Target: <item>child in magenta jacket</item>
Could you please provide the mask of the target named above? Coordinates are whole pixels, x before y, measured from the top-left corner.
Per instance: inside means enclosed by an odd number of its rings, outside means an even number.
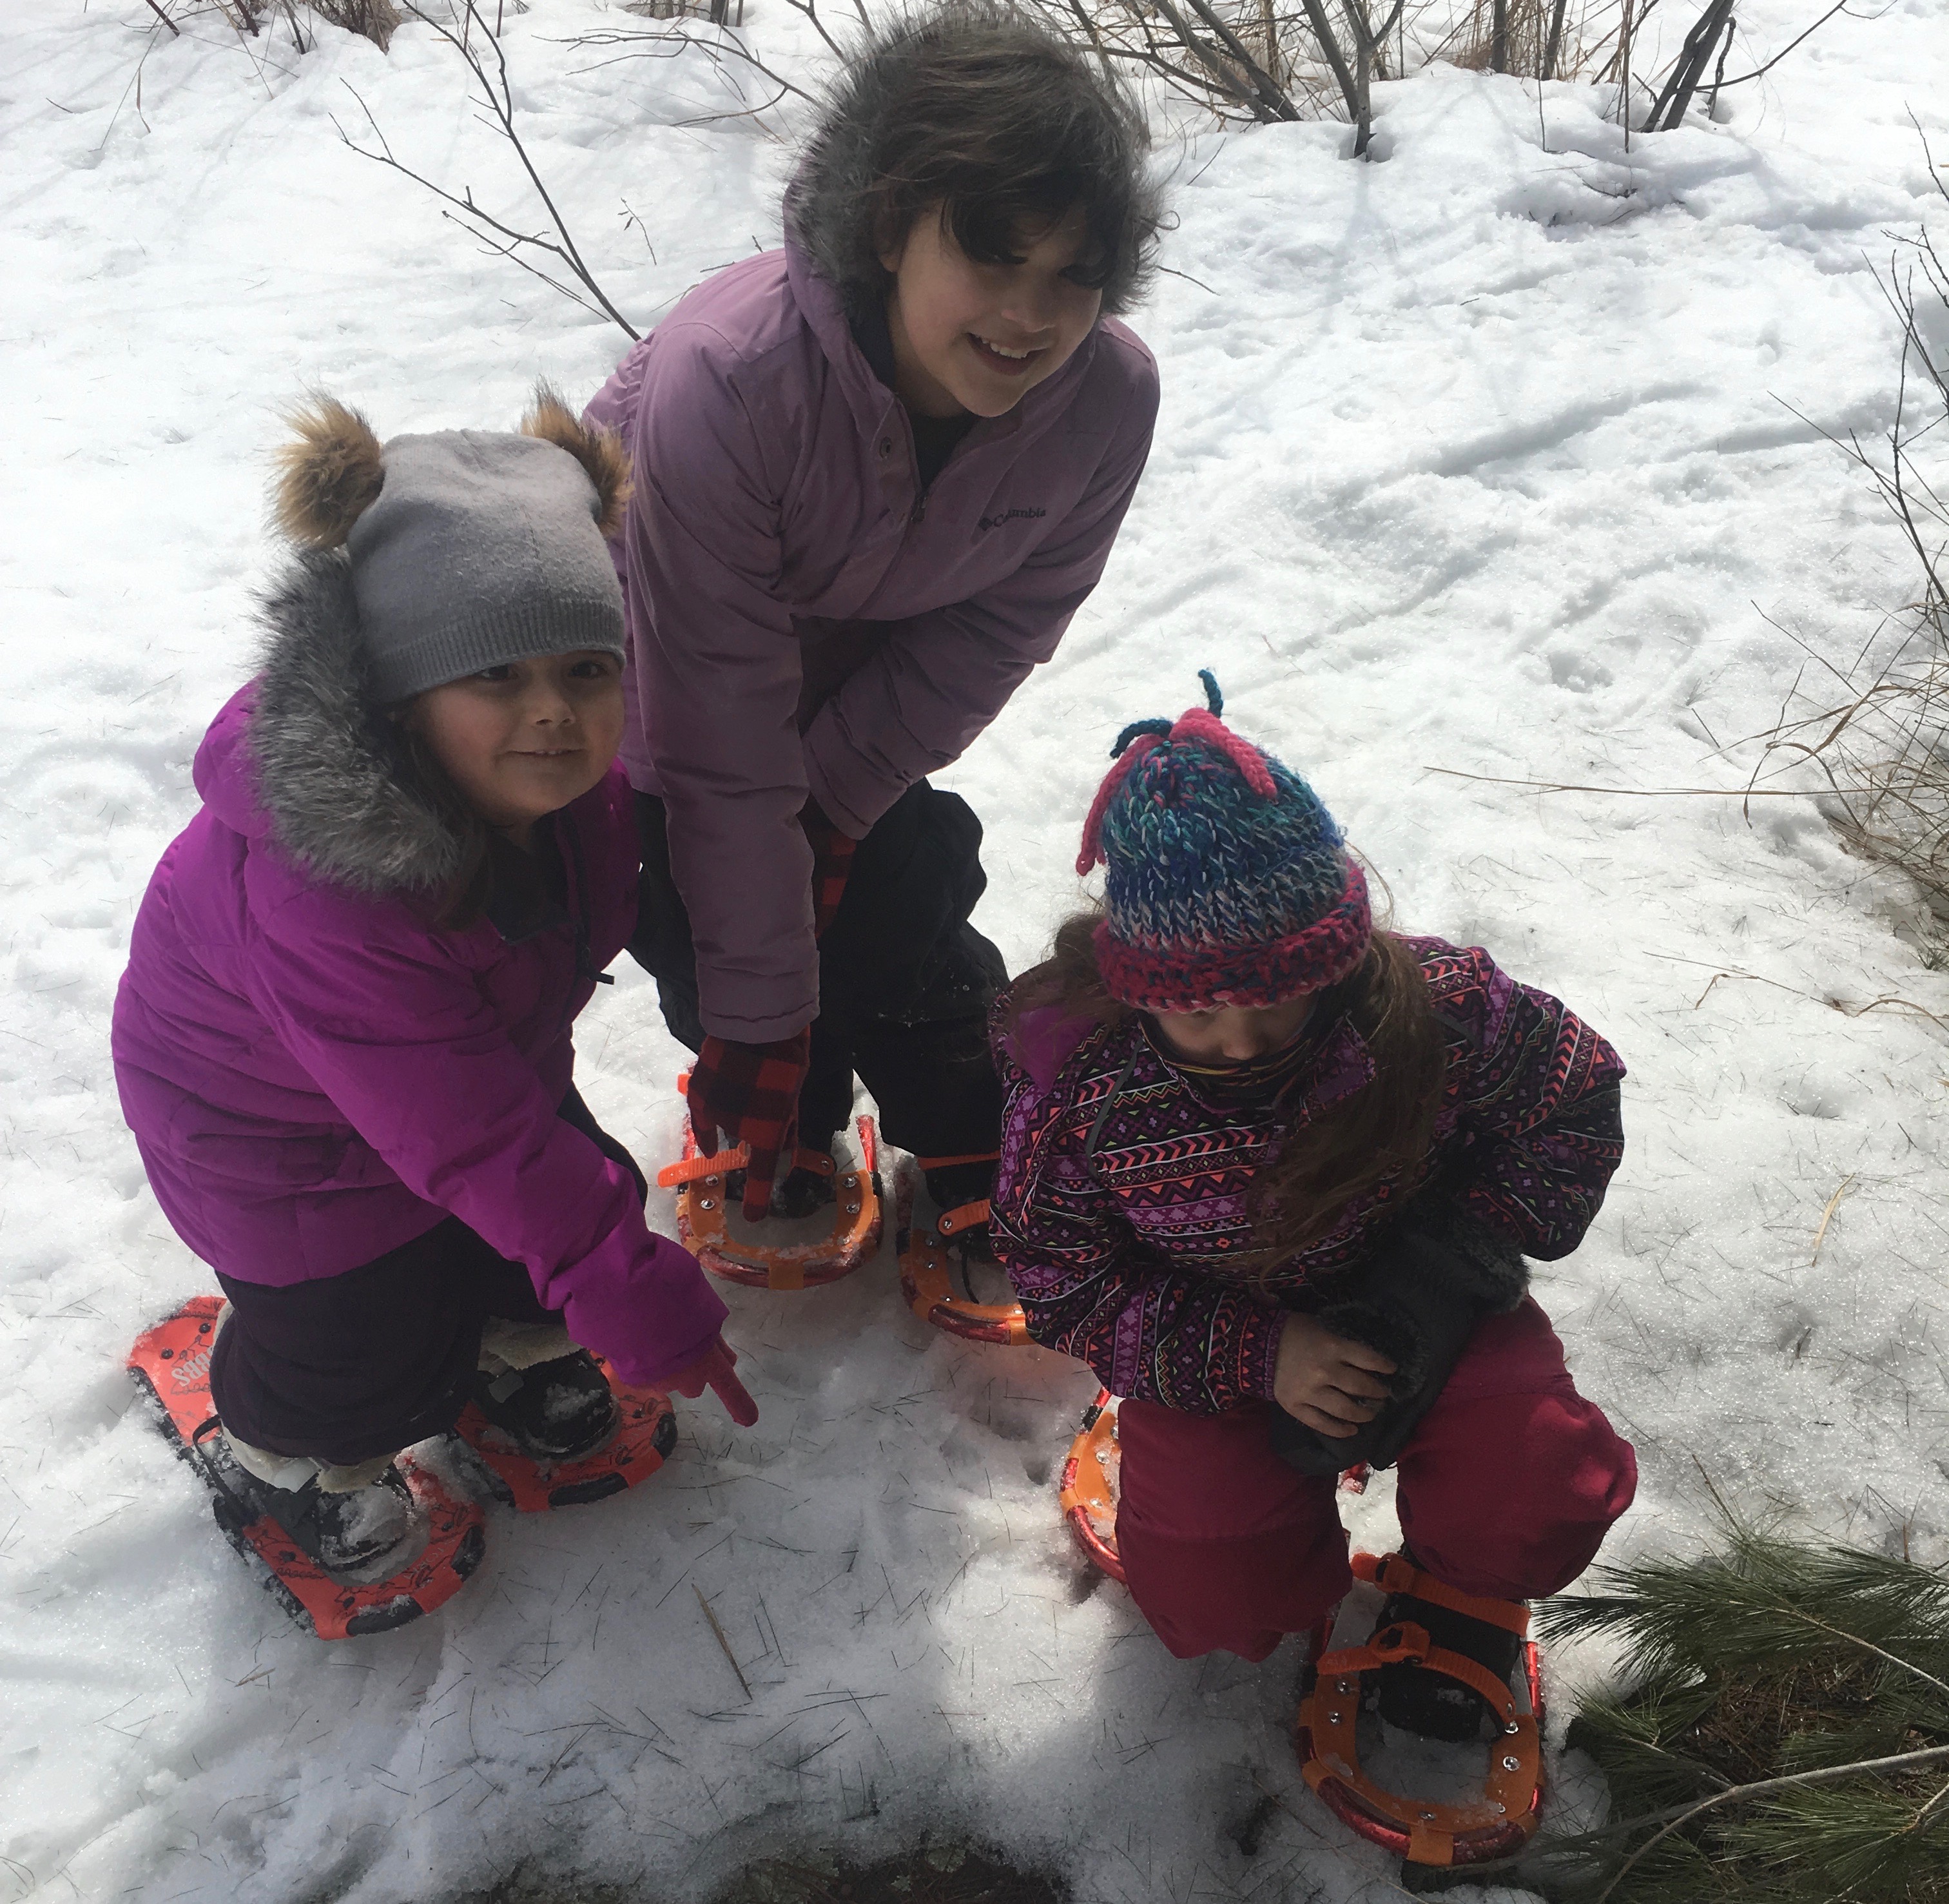
[[[741,1419],[750,1411],[718,1333],[726,1311],[688,1252],[645,1226],[642,1178],[624,1150],[598,1128],[574,1089],[571,1024],[635,926],[638,858],[627,786],[611,764],[621,724],[622,602],[600,531],[627,487],[620,454],[546,394],[518,435],[465,431],[378,441],[356,413],[325,400],[301,417],[280,492],[281,521],[302,551],[264,600],[262,670],[216,717],[194,761],[202,810],[163,855],[137,915],[112,1040],[121,1100],[158,1201],[179,1234],[215,1270],[230,1302],[213,1352],[210,1383],[232,1451],[263,1510],[328,1567],[381,1570],[415,1531],[393,1455],[449,1426],[470,1398],[537,1460],[576,1459],[614,1431],[617,1406],[592,1349],[627,1383],[716,1388]]]
[[[621,756],[639,796],[648,904],[633,952],[656,977],[672,1031],[696,1051],[689,1105],[700,1142],[751,1142],[745,1212],[763,1215],[782,1156],[790,1209],[825,1185],[816,1172],[791,1173],[791,1132],[822,1148],[849,1118],[855,1070],[877,1099],[887,1136],[925,1159],[993,1153],[1000,1100],[984,1045],[987,1008],[1006,974],[999,951],[968,922],[984,885],[975,816],[925,776],[956,760],[1057,643],[1102,571],[1149,453],[1158,389],[1151,355],[1116,318],[1140,293],[1158,219],[1139,117],[1090,60],[1012,9],[962,0],[869,36],[849,62],[785,201],[785,244],[714,274],[631,351],[587,412],[629,446],[636,484],[615,549],[629,605],[631,712]],[[943,1206],[985,1196],[991,1161],[929,1172]]]
[[[1225,726],[1208,674],[1209,708],[1126,730],[1088,820],[1078,870],[1106,866],[1103,909],[1062,929],[1053,959],[1020,980],[997,1019],[1008,1103],[990,1233],[1036,1339],[1085,1361],[1122,1402],[1117,1545],[1133,1597],[1170,1649],[1184,1657],[1220,1647],[1256,1660],[1340,1600],[1351,1582],[1334,1476],[1357,1461],[1399,1467],[1398,1510],[1412,1564],[1462,1594],[1514,1601],[1560,1589],[1583,1570],[1635,1489],[1633,1453],[1573,1385],[1545,1313],[1525,1292],[1525,1256],[1556,1260],[1578,1246],[1621,1158],[1620,1060],[1604,1040],[1549,995],[1512,980],[1483,951],[1374,929],[1363,873],[1306,782]],[[1477,1694],[1419,1666],[1394,1664],[1379,1675],[1383,1716],[1436,1738],[1472,1737],[1487,1713]],[[1387,1610],[1506,1678],[1515,1661],[1515,1635],[1428,1601],[1397,1594]]]

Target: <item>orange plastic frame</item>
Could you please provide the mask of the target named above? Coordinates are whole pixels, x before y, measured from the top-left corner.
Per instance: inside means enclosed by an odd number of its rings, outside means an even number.
[[[1316,1635],[1313,1687],[1301,1706],[1295,1733],[1307,1783],[1337,1815],[1357,1832],[1418,1866],[1462,1865],[1512,1854],[1537,1828],[1543,1796],[1540,1744],[1543,1696],[1537,1649],[1525,1637],[1522,1650],[1526,1710],[1513,1690],[1475,1662],[1431,1644],[1425,1629],[1403,1622],[1380,1630],[1365,1645],[1325,1652],[1334,1616],[1329,1613]],[[1491,1747],[1491,1768],[1482,1800],[1458,1804],[1418,1800],[1387,1790],[1367,1776],[1360,1766],[1356,1738],[1363,1673],[1397,1661],[1422,1664],[1466,1684],[1484,1697],[1501,1720],[1503,1735]],[[1515,1603],[1477,1598],[1456,1592],[1415,1569],[1400,1556],[1356,1553],[1349,1557],[1354,1576],[1390,1593],[1409,1593],[1518,1634],[1527,1635],[1528,1613]]]
[[[678,1190],[676,1213],[679,1240],[713,1273],[744,1285],[792,1291],[832,1282],[855,1270],[878,1246],[883,1227],[882,1210],[875,1181],[878,1163],[877,1136],[872,1119],[863,1115],[856,1121],[863,1161],[859,1170],[838,1174],[833,1227],[826,1238],[807,1243],[767,1245],[735,1240],[728,1234],[723,1185],[729,1174],[748,1166],[748,1146],[706,1157],[698,1152],[689,1120],[685,1120],[683,1159],[658,1172],[658,1185]],[[801,1150],[795,1160],[798,1166],[831,1172],[835,1166],[824,1154]]]
[[[1086,1556],[1110,1578],[1123,1583],[1126,1576],[1115,1543],[1117,1499],[1108,1468],[1115,1460],[1117,1399],[1103,1388],[1086,1410],[1062,1472],[1058,1495],[1063,1517]]]

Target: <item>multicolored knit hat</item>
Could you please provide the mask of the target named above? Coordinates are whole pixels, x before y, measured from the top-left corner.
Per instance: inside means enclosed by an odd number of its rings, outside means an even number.
[[[1094,935],[1101,974],[1111,997],[1137,1010],[1180,1013],[1270,1005],[1331,986],[1355,970],[1367,951],[1372,927],[1366,882],[1335,823],[1307,782],[1221,723],[1223,699],[1211,672],[1201,670],[1208,704],[1178,718],[1135,722],[1117,736],[1114,764],[1093,801],[1076,866],[1081,876],[1099,862],[1106,866],[1105,915]]]

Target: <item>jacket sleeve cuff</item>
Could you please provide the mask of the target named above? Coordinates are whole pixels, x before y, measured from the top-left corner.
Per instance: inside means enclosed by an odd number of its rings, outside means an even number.
[[[698,1016],[705,1032],[729,1042],[752,1044],[769,1044],[793,1038],[819,1016],[816,992],[811,1000],[779,1013],[729,1013],[714,1009],[707,1000],[701,1003]]]
[[[1240,1397],[1273,1401],[1279,1351],[1282,1336],[1285,1311],[1252,1304],[1242,1328],[1237,1370]]]

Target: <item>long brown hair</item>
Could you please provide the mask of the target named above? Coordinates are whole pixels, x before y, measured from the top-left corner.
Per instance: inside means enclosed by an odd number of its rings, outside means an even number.
[[[1346,1015],[1367,1044],[1375,1065],[1374,1079],[1304,1126],[1289,1131],[1250,1193],[1257,1254],[1270,1265],[1329,1234],[1353,1202],[1386,1183],[1397,1183],[1403,1196],[1416,1189],[1431,1138],[1445,1076],[1445,1044],[1419,963],[1406,942],[1392,932],[1375,929],[1363,964],[1323,997],[1316,1010]],[[1050,957],[1019,978],[1010,992],[1007,1021],[1012,1030],[1026,1013],[1052,1003],[1114,1027],[1134,1015],[1104,988],[1093,935],[1102,915],[1093,911],[1073,916],[1058,929]]]

